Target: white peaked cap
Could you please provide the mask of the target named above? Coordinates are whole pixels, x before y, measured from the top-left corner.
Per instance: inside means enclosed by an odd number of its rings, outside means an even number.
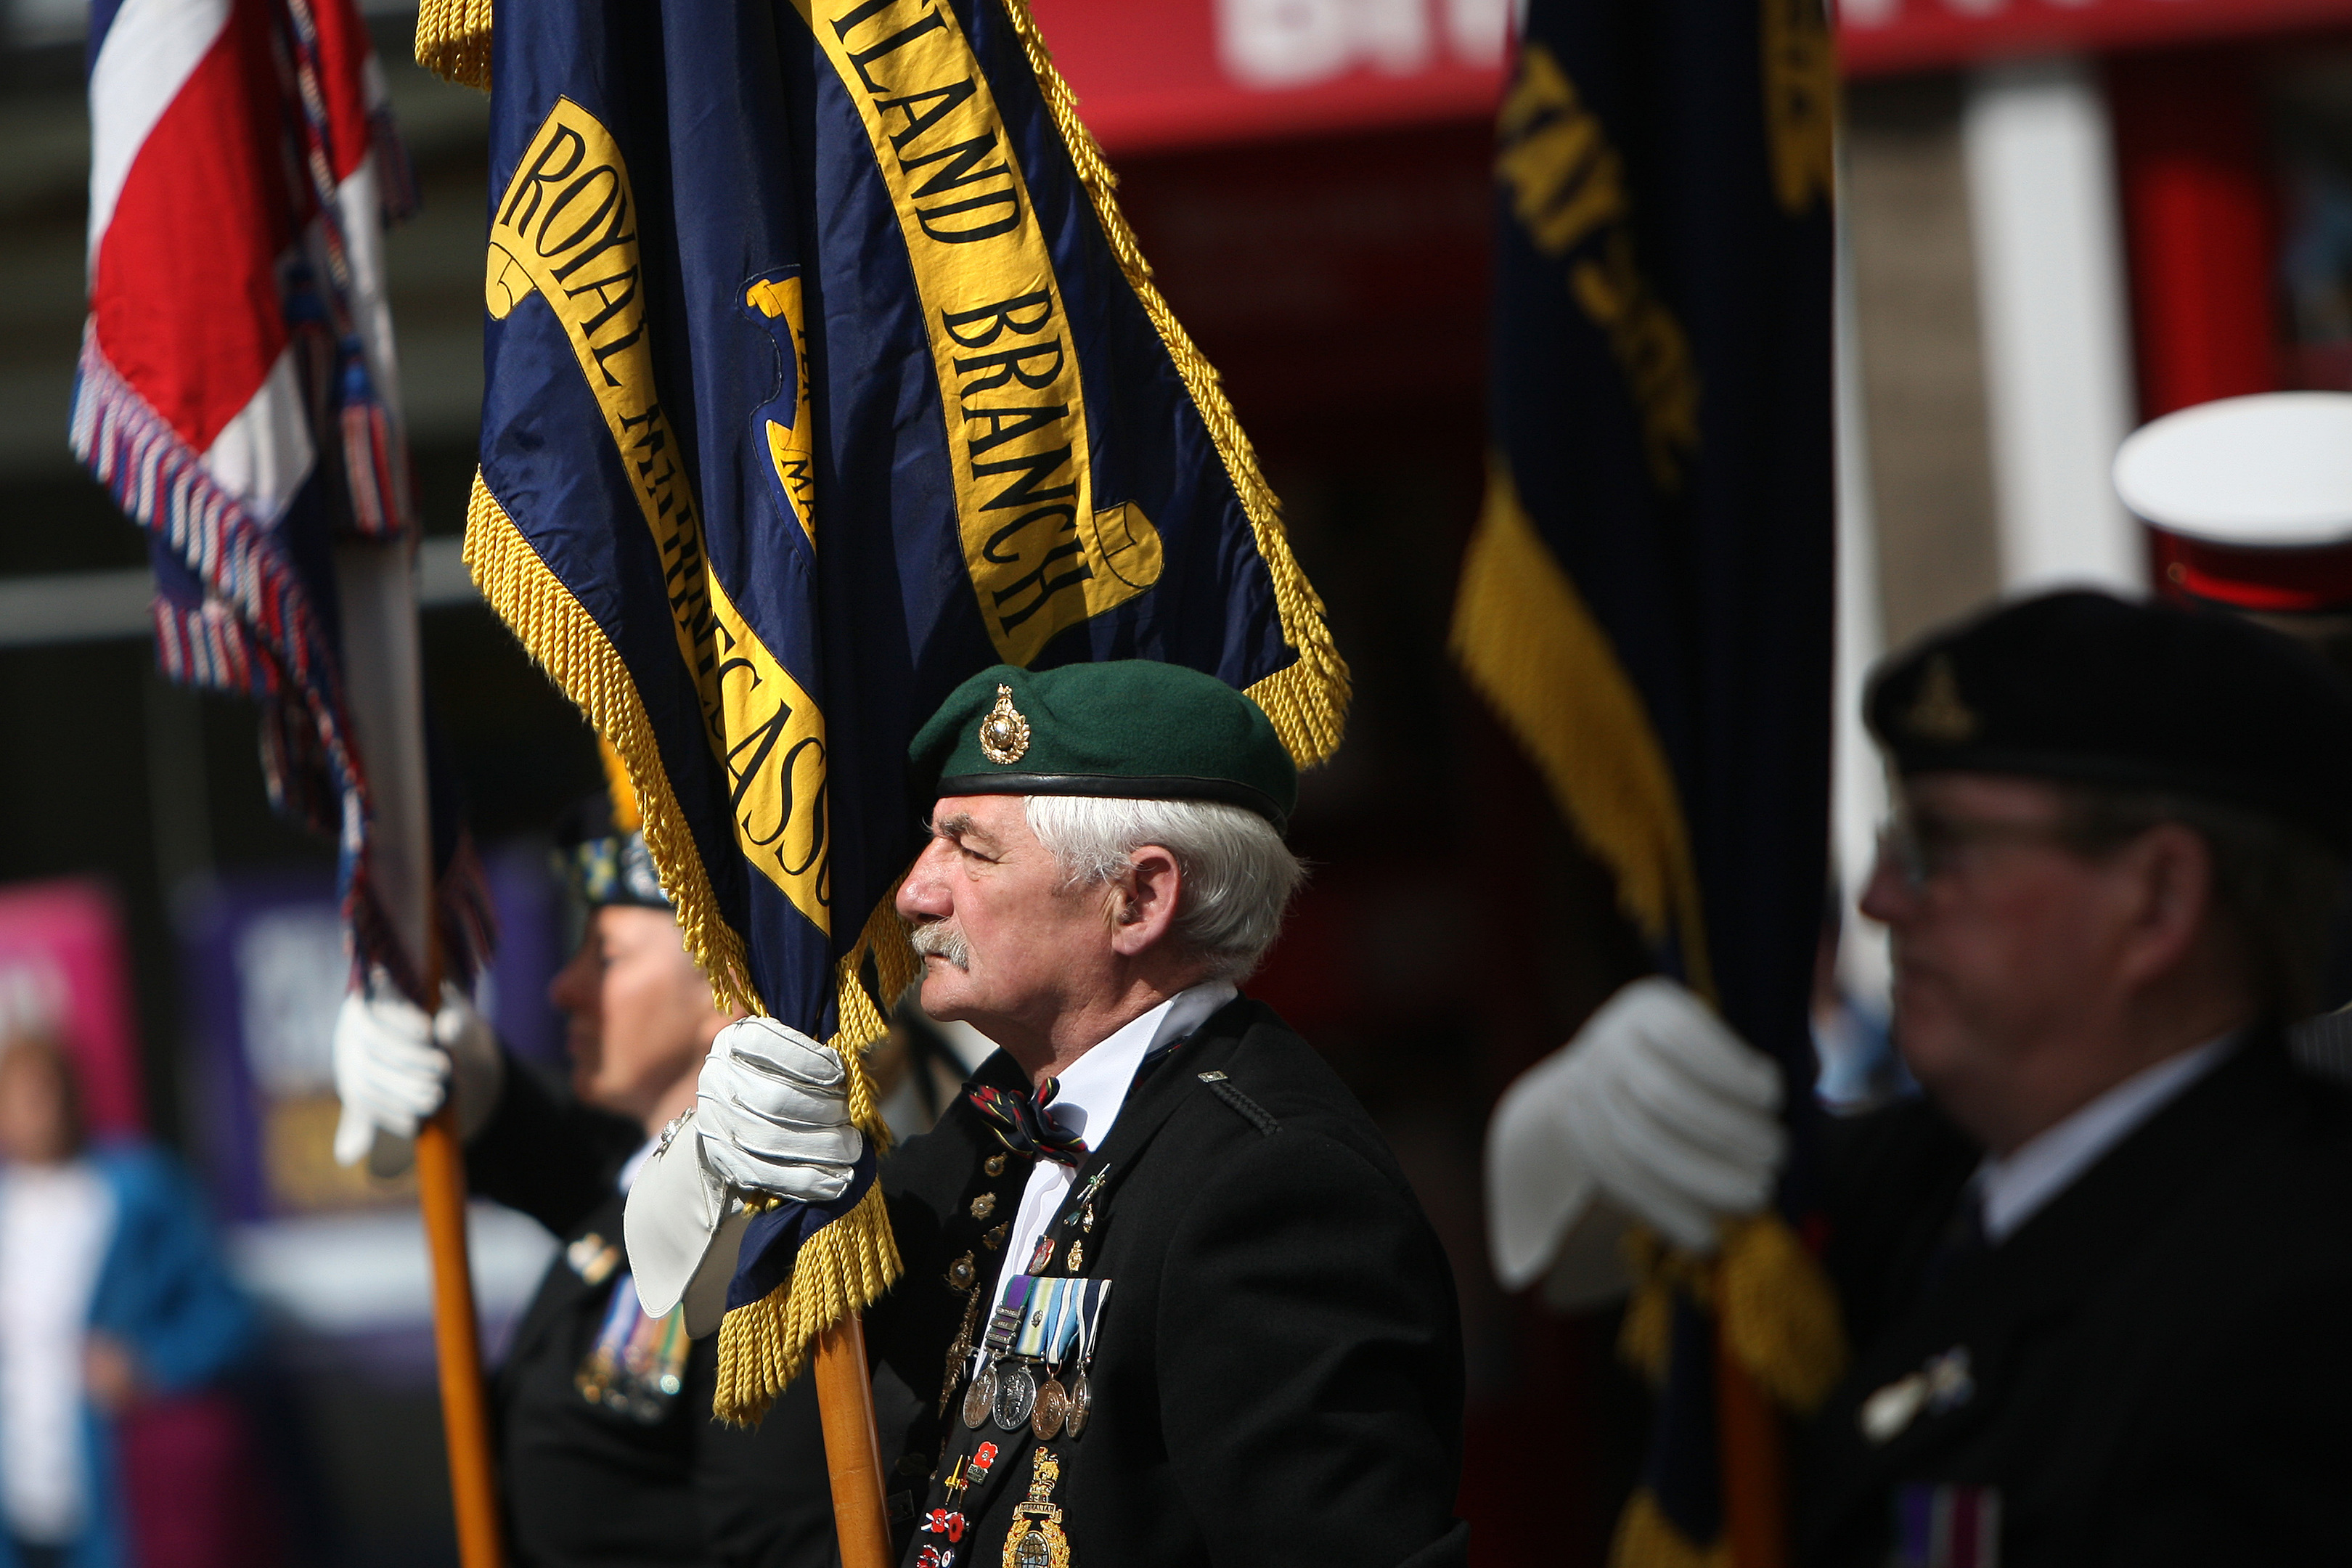
[[[2126,505],[2143,521],[2169,532],[2211,543],[2245,548],[2312,549],[2352,539],[2352,393],[2284,392],[2219,399],[2167,415],[2140,428],[2123,442],[2113,466],[2114,485]]]

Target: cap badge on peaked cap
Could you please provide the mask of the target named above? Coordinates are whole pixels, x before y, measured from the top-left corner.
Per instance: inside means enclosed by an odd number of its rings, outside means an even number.
[[[1951,662],[1948,655],[1938,654],[1929,661],[1916,694],[1903,721],[1912,734],[1927,742],[1956,745],[1972,739],[1979,724],[1976,714],[1963,700]]]
[[[982,752],[989,761],[1003,766],[1019,762],[1030,744],[1030,727],[1026,718],[1013,706],[1011,687],[999,683],[994,705],[979,725],[978,739]]]

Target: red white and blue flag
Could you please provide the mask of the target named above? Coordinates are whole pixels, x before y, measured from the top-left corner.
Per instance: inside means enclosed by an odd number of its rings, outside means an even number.
[[[359,956],[413,980],[369,892],[369,791],[341,696],[332,556],[336,538],[413,536],[415,521],[383,260],[383,228],[415,205],[406,163],[392,128],[383,76],[353,0],[97,0],[87,54],[92,143],[88,255],[89,309],[72,415],[73,449],[151,539],[158,665],[172,679],[258,699],[270,794],[280,810],[334,837]]]

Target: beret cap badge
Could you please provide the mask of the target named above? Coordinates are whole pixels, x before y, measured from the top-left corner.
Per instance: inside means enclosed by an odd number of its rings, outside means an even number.
[[[1966,742],[1975,735],[1979,721],[1962,699],[1950,658],[1940,652],[1929,660],[1915,699],[1906,713],[1904,723],[1912,734],[1922,741],[1948,745]]]
[[[1030,727],[1025,717],[1013,706],[1011,687],[999,683],[994,706],[981,722],[978,736],[981,749],[989,761],[1003,766],[1019,762],[1030,744]]]

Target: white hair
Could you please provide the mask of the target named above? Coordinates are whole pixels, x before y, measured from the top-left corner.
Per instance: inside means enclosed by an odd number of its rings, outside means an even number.
[[[1024,796],[1024,814],[1030,830],[1056,858],[1072,888],[1107,884],[1127,873],[1135,849],[1155,844],[1173,854],[1181,876],[1181,892],[1170,935],[1184,951],[1210,961],[1211,977],[1240,982],[1256,968],[1277,936],[1289,902],[1305,879],[1305,868],[1267,819],[1246,808],[1214,801],[1114,798],[1076,795]]]

